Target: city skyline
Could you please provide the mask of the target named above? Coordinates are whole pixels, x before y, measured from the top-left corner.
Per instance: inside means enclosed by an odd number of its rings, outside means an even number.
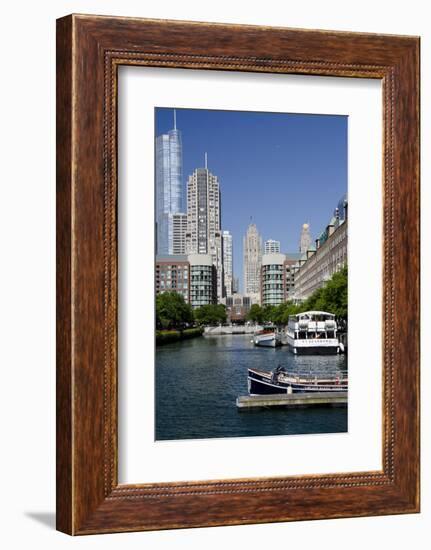
[[[183,146],[183,168],[182,195],[186,197],[186,183],[195,170],[208,164],[208,168],[218,179],[222,196],[221,221],[220,230],[228,230],[232,236],[233,262],[233,276],[241,282],[239,292],[243,291],[243,239],[249,225],[251,216],[263,240],[281,241],[281,252],[298,252],[298,243],[302,226],[306,221],[310,224],[313,241],[326,225],[334,204],[346,193],[347,171],[347,117],[328,115],[309,115],[176,109],[176,127],[181,131]],[[173,108],[156,108],[156,135],[167,134],[174,127]],[[183,203],[181,211],[187,210]]]

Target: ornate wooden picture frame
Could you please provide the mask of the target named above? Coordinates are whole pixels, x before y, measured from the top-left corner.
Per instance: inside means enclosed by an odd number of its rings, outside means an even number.
[[[57,528],[68,534],[83,534],[390,514],[419,512],[419,38],[415,37],[124,18],[71,15],[57,21]],[[199,481],[123,485],[118,483],[117,336],[117,70],[120,65],[182,68],[381,79],[383,87],[383,210],[383,410],[382,471],[319,475],[305,475],[271,478]]]

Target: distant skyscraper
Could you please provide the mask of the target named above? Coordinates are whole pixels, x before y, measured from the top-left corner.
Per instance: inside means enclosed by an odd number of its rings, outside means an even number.
[[[237,277],[233,277],[232,288],[233,295],[234,294],[239,293],[239,278]]]
[[[262,259],[262,239],[258,232],[256,225],[252,222],[248,227],[248,228],[243,240],[243,260],[244,282],[244,295],[259,294],[260,292],[260,274]]]
[[[312,238],[311,236],[309,224],[305,223],[304,223],[302,227],[301,235],[300,240],[300,244],[299,249],[301,254],[304,254],[312,244]]]
[[[264,246],[264,254],[280,253],[280,241],[272,240],[274,239],[270,239],[265,241]]]
[[[207,159],[205,155],[205,168],[197,168],[189,177],[187,185],[187,219],[186,250],[187,254],[210,254],[217,271],[217,297],[219,301],[223,296],[224,279],[223,274],[223,255],[222,236],[220,226],[220,186],[217,177],[210,172],[207,167]]]
[[[174,129],[170,130],[167,134],[162,134],[156,138],[156,163],[155,170],[156,192],[156,224],[157,232],[156,241],[158,254],[173,254],[173,223],[172,214],[176,214],[181,212],[182,202],[182,144],[181,133],[176,127],[176,114],[174,110]]]
[[[223,254],[224,276],[225,293],[227,297],[231,296],[233,292],[233,240],[232,236],[229,231],[225,230],[222,232],[223,248]]]

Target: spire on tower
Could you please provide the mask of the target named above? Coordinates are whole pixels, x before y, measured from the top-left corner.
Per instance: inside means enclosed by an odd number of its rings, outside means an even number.
[[[174,109],[174,127],[175,131],[177,129],[176,124],[176,109]]]
[[[209,168],[208,167],[208,165],[207,152],[205,152],[205,169]]]

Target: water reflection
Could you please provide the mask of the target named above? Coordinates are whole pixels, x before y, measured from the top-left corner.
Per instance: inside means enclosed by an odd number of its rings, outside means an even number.
[[[255,348],[250,341],[250,335],[203,337],[158,347],[156,353],[156,440],[224,437],[347,432],[347,409],[327,407],[303,409],[273,409],[238,412],[236,406],[237,395],[247,395],[247,369],[251,367],[269,371],[281,364],[289,371],[298,370],[314,373],[324,370],[332,372],[347,369],[347,360],[344,355],[324,356],[294,356],[286,346],[279,348]]]

